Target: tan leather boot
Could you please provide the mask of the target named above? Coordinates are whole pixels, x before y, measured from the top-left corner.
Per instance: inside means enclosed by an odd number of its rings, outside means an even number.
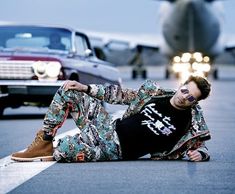
[[[24,162],[37,160],[44,161],[52,161],[53,159],[53,145],[52,140],[44,140],[44,131],[40,130],[37,134],[35,139],[29,147],[23,152],[19,152],[12,154],[12,155],[11,159],[14,160]]]

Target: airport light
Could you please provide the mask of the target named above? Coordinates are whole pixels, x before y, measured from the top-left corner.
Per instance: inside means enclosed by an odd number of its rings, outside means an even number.
[[[204,62],[209,63],[210,59],[208,56],[204,56],[203,59]]]
[[[179,73],[185,71],[189,71],[190,69],[190,63],[173,63],[173,70],[175,73]]]
[[[193,55],[193,59],[194,57],[195,61],[200,62],[202,62],[203,58],[202,55],[203,54],[199,52],[195,52]]]
[[[189,62],[191,58],[191,54],[189,53],[183,53],[181,59],[182,62],[185,63]]]
[[[173,60],[175,63],[179,63],[181,59],[179,56],[175,56],[173,59]]]
[[[193,72],[192,75],[200,76],[205,77],[208,72],[210,71],[211,67],[209,63],[200,63],[194,62],[192,65]]]
[[[203,56],[202,53],[198,52],[196,52],[191,54],[189,53],[184,53],[180,56],[176,56],[173,58],[172,65],[172,69],[175,74],[178,74],[181,80],[185,80],[191,75],[195,75],[205,77],[211,69],[210,60],[211,59],[207,56]]]

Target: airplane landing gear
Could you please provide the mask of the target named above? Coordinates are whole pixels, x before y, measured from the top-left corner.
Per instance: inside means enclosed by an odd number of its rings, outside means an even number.
[[[213,77],[216,81],[218,78],[218,69],[215,69],[213,72]]]
[[[165,71],[165,79],[169,79],[170,77],[170,72],[167,68]]]
[[[138,69],[134,68],[132,71],[132,79],[136,79],[140,74],[141,78],[146,79],[147,77],[147,70],[142,68]]]

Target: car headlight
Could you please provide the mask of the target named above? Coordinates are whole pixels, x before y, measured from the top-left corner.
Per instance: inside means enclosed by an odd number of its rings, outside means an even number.
[[[46,63],[41,61],[38,61],[33,64],[33,69],[35,74],[38,78],[42,78],[46,76]]]
[[[50,79],[57,80],[58,75],[59,76],[61,68],[61,64],[59,62],[55,61],[43,62],[45,61],[38,61],[33,64],[33,69],[35,74],[38,78],[39,79]]]
[[[48,77],[54,78],[58,77],[59,73],[60,75],[61,64],[58,62],[49,62],[46,67],[46,73]]]

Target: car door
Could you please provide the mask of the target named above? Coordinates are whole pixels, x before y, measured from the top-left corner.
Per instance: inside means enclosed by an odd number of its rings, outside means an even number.
[[[99,68],[99,64],[94,62],[95,61],[90,60],[90,56],[91,58],[93,54],[87,38],[86,36],[80,33],[76,33],[75,36],[75,40],[76,58],[82,61],[79,62],[79,64],[80,70],[84,72],[93,74],[97,76],[100,76]]]
[[[94,54],[91,48],[91,46],[88,37],[85,35],[80,33],[76,33],[75,40],[75,45],[77,52],[77,56],[83,60],[79,63],[84,65],[79,65],[81,69],[82,72],[87,73],[86,77],[91,80],[94,80],[94,82],[103,83],[101,84],[108,83],[117,83],[119,79],[119,75],[117,69],[107,64],[110,64],[106,62],[98,59]],[[85,75],[79,75],[81,76],[79,77],[83,76]]]

